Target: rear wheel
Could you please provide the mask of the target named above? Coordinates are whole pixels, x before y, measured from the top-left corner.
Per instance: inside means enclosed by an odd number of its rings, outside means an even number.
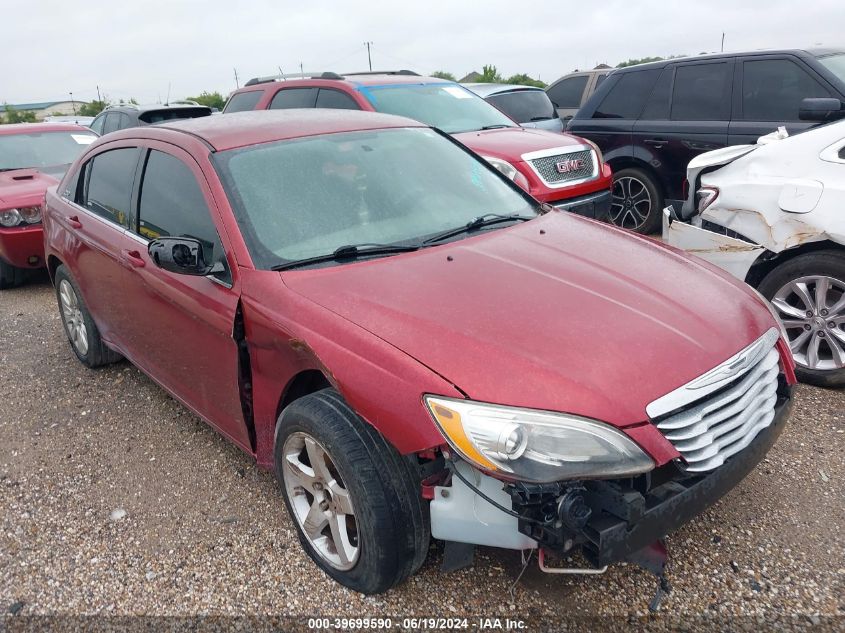
[[[335,389],[325,389],[294,401],[282,412],[277,423],[275,449],[276,472],[288,511],[296,526],[302,546],[317,565],[338,582],[354,590],[368,594],[383,592],[400,583],[420,567],[426,556],[430,539],[429,517],[421,495],[419,474],[411,461],[401,455],[374,429],[358,417]]]
[[[9,289],[19,285],[23,282],[25,270],[15,267],[0,259],[0,290]]]
[[[828,387],[845,386],[845,253],[834,251],[817,251],[796,257],[782,264],[769,273],[759,285],[759,290],[776,308],[785,326],[796,365],[797,376],[803,382]]]
[[[654,233],[659,227],[661,220],[660,214],[663,206],[663,197],[658,187],[650,175],[641,169],[633,168],[626,168],[614,174],[614,178],[609,217],[609,221],[616,226],[644,234]]]

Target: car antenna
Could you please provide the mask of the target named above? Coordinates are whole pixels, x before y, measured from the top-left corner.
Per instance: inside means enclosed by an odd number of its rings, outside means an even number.
[[[168,82],[168,88],[166,100],[164,105],[169,106],[169,100],[171,88],[171,82]]]
[[[280,65],[276,67],[279,69],[280,76],[282,76],[284,81],[286,81],[285,77],[284,79],[284,74],[282,69]]]

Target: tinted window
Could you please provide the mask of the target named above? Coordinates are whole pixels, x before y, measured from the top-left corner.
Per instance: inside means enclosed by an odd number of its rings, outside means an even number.
[[[139,115],[139,120],[145,123],[152,124],[160,123],[165,121],[204,117],[212,115],[209,107],[180,107],[158,110],[150,110]]]
[[[273,98],[268,108],[273,109],[308,108],[314,108],[315,104],[317,88],[292,88],[280,90]]]
[[[557,108],[579,108],[581,104],[581,100],[589,77],[588,75],[581,75],[562,80],[552,86],[546,91],[550,99]]]
[[[317,97],[316,106],[318,108],[348,109],[359,110],[360,108],[356,102],[348,95],[338,90],[328,89],[320,89]]]
[[[596,109],[592,118],[636,119],[640,114],[660,71],[656,69],[651,70],[623,73]]]
[[[659,120],[668,119],[669,115],[672,81],[674,71],[674,67],[666,67],[661,73],[651,92],[651,94],[640,116],[644,120]]]
[[[608,77],[609,73],[604,73],[606,74],[601,74],[596,77],[596,80],[595,84],[594,91],[598,89],[603,83],[607,77]]]
[[[103,133],[103,129],[106,115],[102,114],[98,115],[92,123],[90,127],[93,131],[100,135],[104,134]]]
[[[729,67],[728,63],[713,63],[711,64],[681,65],[676,68],[671,114],[672,120],[701,121],[727,120],[729,109],[728,104]]]
[[[249,111],[253,110],[263,94],[262,90],[251,91],[233,94],[224,108],[223,113],[229,113],[234,112]]]
[[[203,244],[203,254],[205,261],[222,263],[225,259],[220,241],[203,194],[191,169],[176,157],[152,149],[147,159],[140,191],[138,233],[148,239],[166,236],[189,237],[197,239]]]
[[[829,92],[825,89],[803,69],[792,61],[785,59],[765,59],[767,60],[745,61],[743,65],[742,100],[743,118],[748,120],[782,122],[799,120],[799,108],[801,99],[815,97],[830,97]]]
[[[516,121],[520,123],[526,123],[534,121],[556,118],[557,114],[551,102],[545,92],[541,90],[522,90],[489,96],[488,101]]]
[[[105,123],[103,129],[103,134],[107,133],[112,132],[117,130],[119,125],[120,120],[119,113],[111,112],[106,115],[105,119]]]
[[[136,148],[123,148],[109,151],[99,154],[86,164],[86,177],[82,203],[89,211],[125,227],[129,226],[131,194],[140,150]]]

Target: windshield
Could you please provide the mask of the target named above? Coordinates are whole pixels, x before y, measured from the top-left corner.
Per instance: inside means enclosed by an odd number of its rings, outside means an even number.
[[[74,131],[53,131],[41,132],[28,130],[24,132],[0,136],[0,171],[27,168],[35,168],[39,169],[72,163],[76,158],[97,136],[84,130]]]
[[[824,57],[819,59],[819,62],[829,70],[845,85],[845,53]]]
[[[537,216],[536,204],[509,184],[486,163],[434,131],[423,128],[396,129],[335,134],[258,145],[218,153],[213,158],[256,266],[265,269],[289,262],[333,253],[336,249],[353,244],[419,244],[427,237],[461,226],[485,214]]]
[[[360,89],[376,110],[380,112],[402,116],[414,119],[452,134],[461,132],[474,131],[490,127],[515,127],[514,122],[474,93],[457,84],[439,83],[432,84],[369,86]]]
[[[490,95],[487,100],[514,120],[520,123],[525,123],[542,120],[557,118],[557,112],[545,92],[541,90],[519,90],[500,94]]]

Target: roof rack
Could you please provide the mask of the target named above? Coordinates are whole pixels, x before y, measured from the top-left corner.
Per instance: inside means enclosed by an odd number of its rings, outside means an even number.
[[[333,72],[312,72],[306,73],[302,72],[300,73],[290,73],[259,77],[252,78],[243,85],[246,87],[280,80],[295,79],[303,79],[307,78],[314,79],[331,79],[338,80],[345,77]]]
[[[345,75],[353,75],[357,76],[362,75],[395,75],[416,76],[420,76],[419,73],[410,70],[404,69],[398,70],[372,71],[362,71],[345,73]]]

